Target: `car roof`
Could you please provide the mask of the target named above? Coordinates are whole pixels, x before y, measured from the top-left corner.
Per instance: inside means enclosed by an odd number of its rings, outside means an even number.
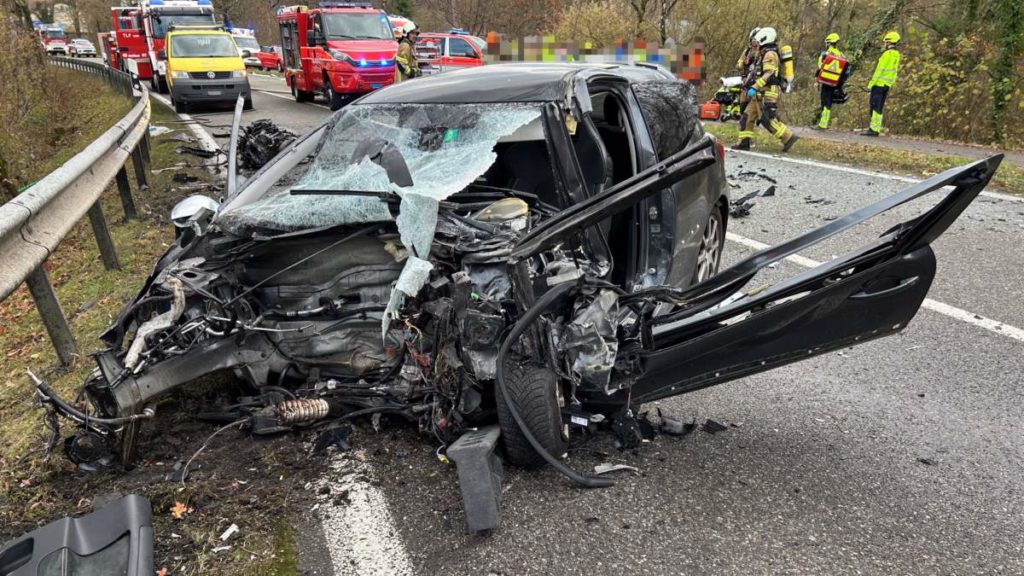
[[[410,103],[486,103],[517,102],[549,102],[563,99],[572,79],[577,76],[607,75],[616,76],[634,82],[667,78],[654,69],[629,65],[605,64],[534,63],[506,63],[473,67],[402,82],[374,92],[359,100],[359,104]]]

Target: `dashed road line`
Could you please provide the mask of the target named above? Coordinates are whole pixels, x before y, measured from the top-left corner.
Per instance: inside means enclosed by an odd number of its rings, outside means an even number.
[[[987,317],[928,298],[923,301],[921,307],[946,316],[1019,341],[1024,343],[1024,329],[1019,328]],[[770,247],[770,245],[730,232],[726,232],[726,239],[756,250],[762,250]],[[784,259],[805,268],[815,268],[823,263],[797,254],[789,256]]]

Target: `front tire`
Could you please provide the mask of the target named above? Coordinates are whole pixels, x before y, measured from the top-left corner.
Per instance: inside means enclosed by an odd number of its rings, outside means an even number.
[[[335,92],[329,78],[325,76],[325,94],[328,104],[331,111],[336,111],[343,107],[345,103],[345,97],[342,95]]]
[[[253,102],[251,98],[246,98],[243,103],[243,110],[248,111],[254,110],[253,109]]]
[[[568,448],[568,429],[563,424],[561,414],[563,400],[557,375],[546,367],[523,361],[508,361],[505,366],[508,401],[513,403],[532,434],[549,454],[557,458],[563,456]],[[498,415],[506,456],[511,463],[525,468],[539,468],[546,463],[543,457],[536,451],[523,434],[511,413],[505,398],[500,390],[495,390]]]
[[[186,104],[172,99],[172,104],[175,112],[179,114],[188,113],[188,105]]]
[[[309,92],[298,90],[295,83],[295,79],[292,79],[291,86],[291,91],[292,95],[296,102],[308,102],[312,100],[312,94]]]

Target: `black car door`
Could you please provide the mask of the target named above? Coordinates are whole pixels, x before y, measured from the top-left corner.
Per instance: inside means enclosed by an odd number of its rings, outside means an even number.
[[[988,183],[1003,157],[999,155],[945,172],[801,236],[758,253],[689,290],[675,294],[676,308],[672,313],[653,318],[645,326],[641,344],[620,348],[616,377],[632,383],[633,397],[637,402],[645,402],[710,386],[900,331],[913,318],[927,294],[935,272],[935,256],[929,244],[942,234]],[[948,193],[928,211],[895,227],[867,245],[764,289],[742,292],[743,286],[761,269],[891,209],[930,193]]]

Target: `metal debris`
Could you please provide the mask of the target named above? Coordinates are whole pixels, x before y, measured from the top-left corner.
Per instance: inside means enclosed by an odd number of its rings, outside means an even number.
[[[728,429],[729,427],[717,421],[711,419],[707,419],[702,426],[702,430],[709,433],[714,434]]]
[[[277,155],[281,149],[297,137],[294,133],[281,129],[269,119],[260,119],[245,127],[238,141],[238,151],[239,163],[242,168],[253,170],[259,169]]]
[[[633,466],[622,464],[602,463],[594,467],[594,475],[600,475],[623,470],[630,471],[637,475],[640,474],[639,470]]]

